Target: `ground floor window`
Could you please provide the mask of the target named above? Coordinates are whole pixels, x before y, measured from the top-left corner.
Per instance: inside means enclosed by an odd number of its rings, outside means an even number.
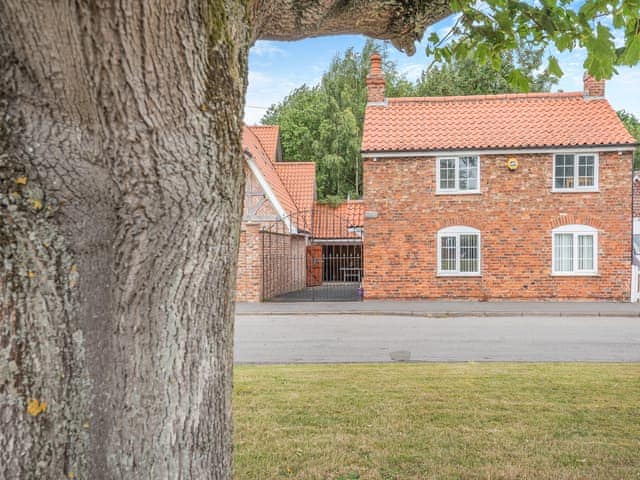
[[[552,273],[559,275],[572,275],[597,274],[597,230],[592,227],[584,225],[567,225],[553,229],[553,246]]]
[[[463,276],[480,275],[480,231],[471,227],[461,226],[442,228],[438,233],[438,275],[444,275]]]

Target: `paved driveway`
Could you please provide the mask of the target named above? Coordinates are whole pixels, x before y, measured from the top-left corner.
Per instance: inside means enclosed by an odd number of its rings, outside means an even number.
[[[356,362],[386,362],[396,360],[427,361],[577,361],[640,362],[640,317],[560,317],[548,316],[427,318],[403,316],[331,314],[327,315],[243,315],[236,316],[235,361],[241,363]]]

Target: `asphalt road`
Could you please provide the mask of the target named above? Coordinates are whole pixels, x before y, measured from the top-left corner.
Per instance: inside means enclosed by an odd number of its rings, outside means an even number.
[[[236,317],[234,358],[237,363],[315,363],[415,361],[569,361],[640,362],[640,318],[624,317],[557,317],[549,316],[426,318],[419,317],[372,315],[240,315]]]

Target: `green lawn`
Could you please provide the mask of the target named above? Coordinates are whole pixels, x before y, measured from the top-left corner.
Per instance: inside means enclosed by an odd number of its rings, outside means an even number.
[[[235,370],[234,412],[235,418],[235,479],[343,479],[640,479],[640,364],[527,364],[465,363],[459,364],[314,365],[288,366],[238,366]]]

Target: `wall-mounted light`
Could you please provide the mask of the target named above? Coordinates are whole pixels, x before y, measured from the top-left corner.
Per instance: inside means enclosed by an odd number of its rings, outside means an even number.
[[[506,164],[507,168],[511,171],[515,171],[518,168],[519,164],[518,159],[513,157],[507,159]]]

